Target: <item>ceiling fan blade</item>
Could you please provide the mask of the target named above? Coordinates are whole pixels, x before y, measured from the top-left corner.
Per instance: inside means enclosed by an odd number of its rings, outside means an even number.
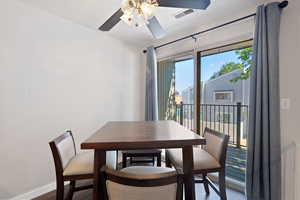
[[[112,29],[119,21],[121,21],[120,17],[122,17],[124,13],[123,13],[122,9],[120,9],[112,15],[100,28],[99,26],[99,30],[104,31],[108,31]]]
[[[165,30],[163,29],[158,20],[154,15],[152,18],[148,20],[148,22],[147,26],[150,31],[154,37],[154,38],[159,39],[165,36],[166,34]]]
[[[206,9],[210,4],[211,3],[210,0],[158,0],[158,2],[159,6],[164,7],[169,7],[182,8],[199,9]]]

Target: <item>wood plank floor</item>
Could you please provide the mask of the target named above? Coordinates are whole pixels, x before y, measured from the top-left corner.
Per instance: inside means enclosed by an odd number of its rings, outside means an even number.
[[[206,196],[204,189],[202,184],[196,184],[196,199],[199,200],[218,200],[220,199],[214,191],[210,188],[210,195]],[[92,190],[88,190],[84,191],[76,192],[74,195],[73,200],[92,200]],[[244,200],[246,199],[244,195],[241,193],[234,191],[230,189],[227,189],[227,199],[230,200]],[[34,199],[35,200],[55,200],[55,191],[48,193],[39,197]],[[67,185],[66,187],[66,193],[68,190]]]
[[[214,192],[212,188],[210,188],[210,195],[207,196],[204,190],[203,184],[196,184],[196,200],[220,200],[219,196]],[[73,200],[92,200],[92,189],[89,190],[81,191],[74,193]],[[246,200],[245,196],[241,193],[231,189],[227,189],[227,199],[230,200]],[[32,200],[55,200],[56,195],[56,191],[53,191],[48,193],[34,199]],[[76,186],[85,185],[91,184],[93,182],[89,181],[82,181],[76,183]],[[67,195],[68,191],[68,186],[66,186],[65,189],[65,196]],[[163,160],[161,165],[165,167],[165,163]],[[119,168],[121,168],[122,164],[123,163],[119,163]],[[128,161],[127,166],[130,166],[129,162]],[[135,164],[137,165],[141,165],[142,164]],[[146,165],[151,165],[149,164],[143,164]],[[136,165],[134,164],[130,165],[134,165]]]

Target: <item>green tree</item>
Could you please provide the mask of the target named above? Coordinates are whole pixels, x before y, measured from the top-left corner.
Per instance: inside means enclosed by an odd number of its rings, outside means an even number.
[[[240,50],[236,50],[235,53],[236,55],[237,53],[239,61],[238,63],[232,62],[227,63],[223,65],[219,71],[214,73],[212,77],[209,79],[214,79],[220,76],[235,70],[238,69],[244,69],[244,71],[239,75],[231,80],[229,81],[233,82],[237,82],[239,80],[245,80],[249,78],[250,77],[251,65],[253,52],[253,48],[251,47],[247,48],[245,48]]]
[[[219,71],[214,73],[210,79],[211,80],[228,73],[237,69],[243,69],[243,65],[239,63],[231,62],[224,64]]]
[[[239,56],[238,58],[243,66],[244,70],[240,75],[231,80],[231,82],[237,82],[239,80],[246,80],[250,78],[250,76],[251,69],[252,63],[253,49],[254,48],[251,47],[247,48],[235,51],[235,53]]]

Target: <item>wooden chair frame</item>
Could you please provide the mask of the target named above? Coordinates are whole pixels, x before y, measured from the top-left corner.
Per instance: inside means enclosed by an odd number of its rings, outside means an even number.
[[[56,177],[56,183],[57,187],[56,194],[56,199],[59,200],[63,200],[64,198],[64,182],[66,181],[70,181],[70,187],[69,192],[67,196],[67,199],[72,199],[74,192],[93,188],[93,185],[88,185],[84,186],[76,187],[76,180],[91,179],[93,178],[93,173],[87,174],[70,175],[66,176],[63,175],[63,170],[64,172],[61,156],[57,147],[57,145],[65,139],[69,137],[72,137],[72,139],[74,147],[75,157],[77,153],[74,138],[72,132],[68,130],[61,135],[50,142],[49,143],[52,153],[55,165]]]
[[[207,133],[212,134],[223,139],[223,143],[222,143],[220,159],[219,163],[222,167],[211,169],[204,169],[200,170],[194,169],[193,171],[194,175],[201,174],[203,179],[199,179],[195,180],[195,183],[202,183],[204,184],[204,188],[206,193],[209,194],[209,186],[211,186],[214,191],[220,196],[222,200],[227,200],[226,189],[225,175],[226,159],[228,144],[229,140],[229,136],[218,132],[213,130],[206,127],[204,133],[204,138]],[[215,172],[219,173],[219,178],[218,176],[219,182],[219,191],[217,188],[211,180],[207,177],[207,173],[213,173]],[[166,155],[166,165],[167,167],[171,167],[173,163],[172,162],[169,157],[167,153]],[[182,173],[179,168],[178,166],[174,165],[174,166],[179,173]]]
[[[105,166],[102,170],[103,175],[102,184],[105,188],[105,199],[108,200],[108,196],[106,186],[106,181],[109,180],[116,183],[129,186],[142,187],[150,187],[163,186],[175,183],[177,183],[177,185],[176,200],[182,200],[183,198],[183,179],[182,175],[178,174],[172,175],[165,177],[149,179],[139,179],[126,176],[126,172],[118,171],[109,169]]]

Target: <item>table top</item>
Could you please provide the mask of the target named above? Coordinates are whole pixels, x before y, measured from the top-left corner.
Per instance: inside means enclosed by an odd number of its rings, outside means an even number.
[[[94,134],[81,144],[81,149],[118,150],[144,149],[161,148],[181,148],[185,146],[198,145],[202,145],[206,143],[204,138],[185,128],[176,122],[172,121],[136,121],[134,122],[109,122],[100,129]]]

